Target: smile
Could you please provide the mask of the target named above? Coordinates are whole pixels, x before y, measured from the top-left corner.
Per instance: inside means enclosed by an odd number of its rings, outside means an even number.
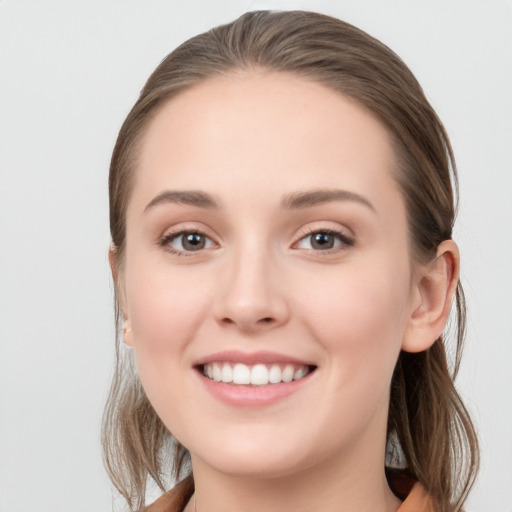
[[[241,363],[219,362],[214,362],[203,365],[202,370],[203,375],[216,382],[220,382],[237,385],[265,386],[271,384],[287,383],[299,380],[303,378],[311,372],[313,368],[307,365],[299,364],[266,364],[260,363],[252,365],[248,365]]]

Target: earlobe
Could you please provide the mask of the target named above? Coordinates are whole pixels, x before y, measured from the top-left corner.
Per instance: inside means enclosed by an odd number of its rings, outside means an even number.
[[[460,261],[458,248],[453,240],[445,240],[439,245],[435,259],[420,270],[413,292],[413,300],[408,324],[402,345],[403,350],[409,352],[420,352],[426,350],[441,336],[449,316],[452,300],[458,285]]]
[[[133,338],[132,334],[131,323],[126,313],[125,300],[123,288],[120,285],[120,274],[119,270],[117,249],[115,245],[111,245],[108,253],[108,257],[116,294],[116,299],[119,308],[123,313],[123,322],[122,326],[123,332],[123,339],[126,345],[133,346]]]
[[[117,250],[116,246],[112,245],[109,248],[108,252],[108,256],[109,264],[111,271],[114,284],[116,285],[117,281]]]
[[[123,337],[124,343],[128,346],[133,347],[133,337],[132,333],[131,324],[128,318],[126,316],[123,321]]]

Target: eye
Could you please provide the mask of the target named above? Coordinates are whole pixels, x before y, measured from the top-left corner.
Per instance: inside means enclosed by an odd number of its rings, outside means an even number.
[[[178,253],[191,252],[195,252],[210,248],[215,246],[214,242],[208,237],[202,233],[194,231],[195,232],[187,231],[183,231],[174,233],[167,236],[161,241],[161,245],[169,248],[173,252]]]
[[[309,234],[301,239],[295,246],[296,248],[320,251],[325,251],[338,248],[344,246],[350,246],[354,245],[354,241],[342,233],[334,230],[322,230],[309,233]]]

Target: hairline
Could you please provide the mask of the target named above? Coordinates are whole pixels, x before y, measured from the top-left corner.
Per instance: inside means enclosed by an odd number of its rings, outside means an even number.
[[[374,118],[383,127],[389,138],[389,142],[395,161],[391,173],[397,184],[406,208],[406,217],[408,228],[408,241],[410,249],[411,263],[418,262],[422,260],[419,248],[415,246],[413,233],[411,231],[411,222],[406,190],[400,177],[407,173],[406,168],[409,164],[407,156],[408,151],[398,136],[376,111],[353,94],[344,90],[342,86],[336,87],[319,73],[317,74],[313,71],[302,72],[285,69],[281,70],[261,63],[249,62],[245,63],[233,63],[224,69],[218,69],[186,83],[176,85],[163,92],[142,119],[142,125],[136,132],[128,150],[126,156],[128,168],[123,180],[129,179],[123,199],[124,245],[126,241],[126,213],[136,182],[136,176],[142,145],[152,123],[164,107],[176,98],[205,84],[220,79],[232,77],[239,75],[256,76],[260,74],[268,74],[289,75],[325,87],[357,105]],[[114,246],[121,262],[124,258],[124,246],[119,247]]]

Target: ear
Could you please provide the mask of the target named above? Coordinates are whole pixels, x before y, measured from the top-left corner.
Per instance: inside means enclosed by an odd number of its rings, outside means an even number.
[[[123,318],[123,338],[126,345],[133,346],[133,338],[130,320],[126,312],[126,299],[124,289],[120,282],[121,276],[118,260],[117,246],[111,245],[108,254],[109,263],[115,288],[116,301]]]
[[[457,287],[459,278],[460,260],[458,248],[453,240],[445,240],[439,245],[435,259],[419,269],[412,293],[411,311],[408,324],[402,345],[402,349],[407,352],[420,352],[427,349],[441,336],[449,316],[452,300]]]

